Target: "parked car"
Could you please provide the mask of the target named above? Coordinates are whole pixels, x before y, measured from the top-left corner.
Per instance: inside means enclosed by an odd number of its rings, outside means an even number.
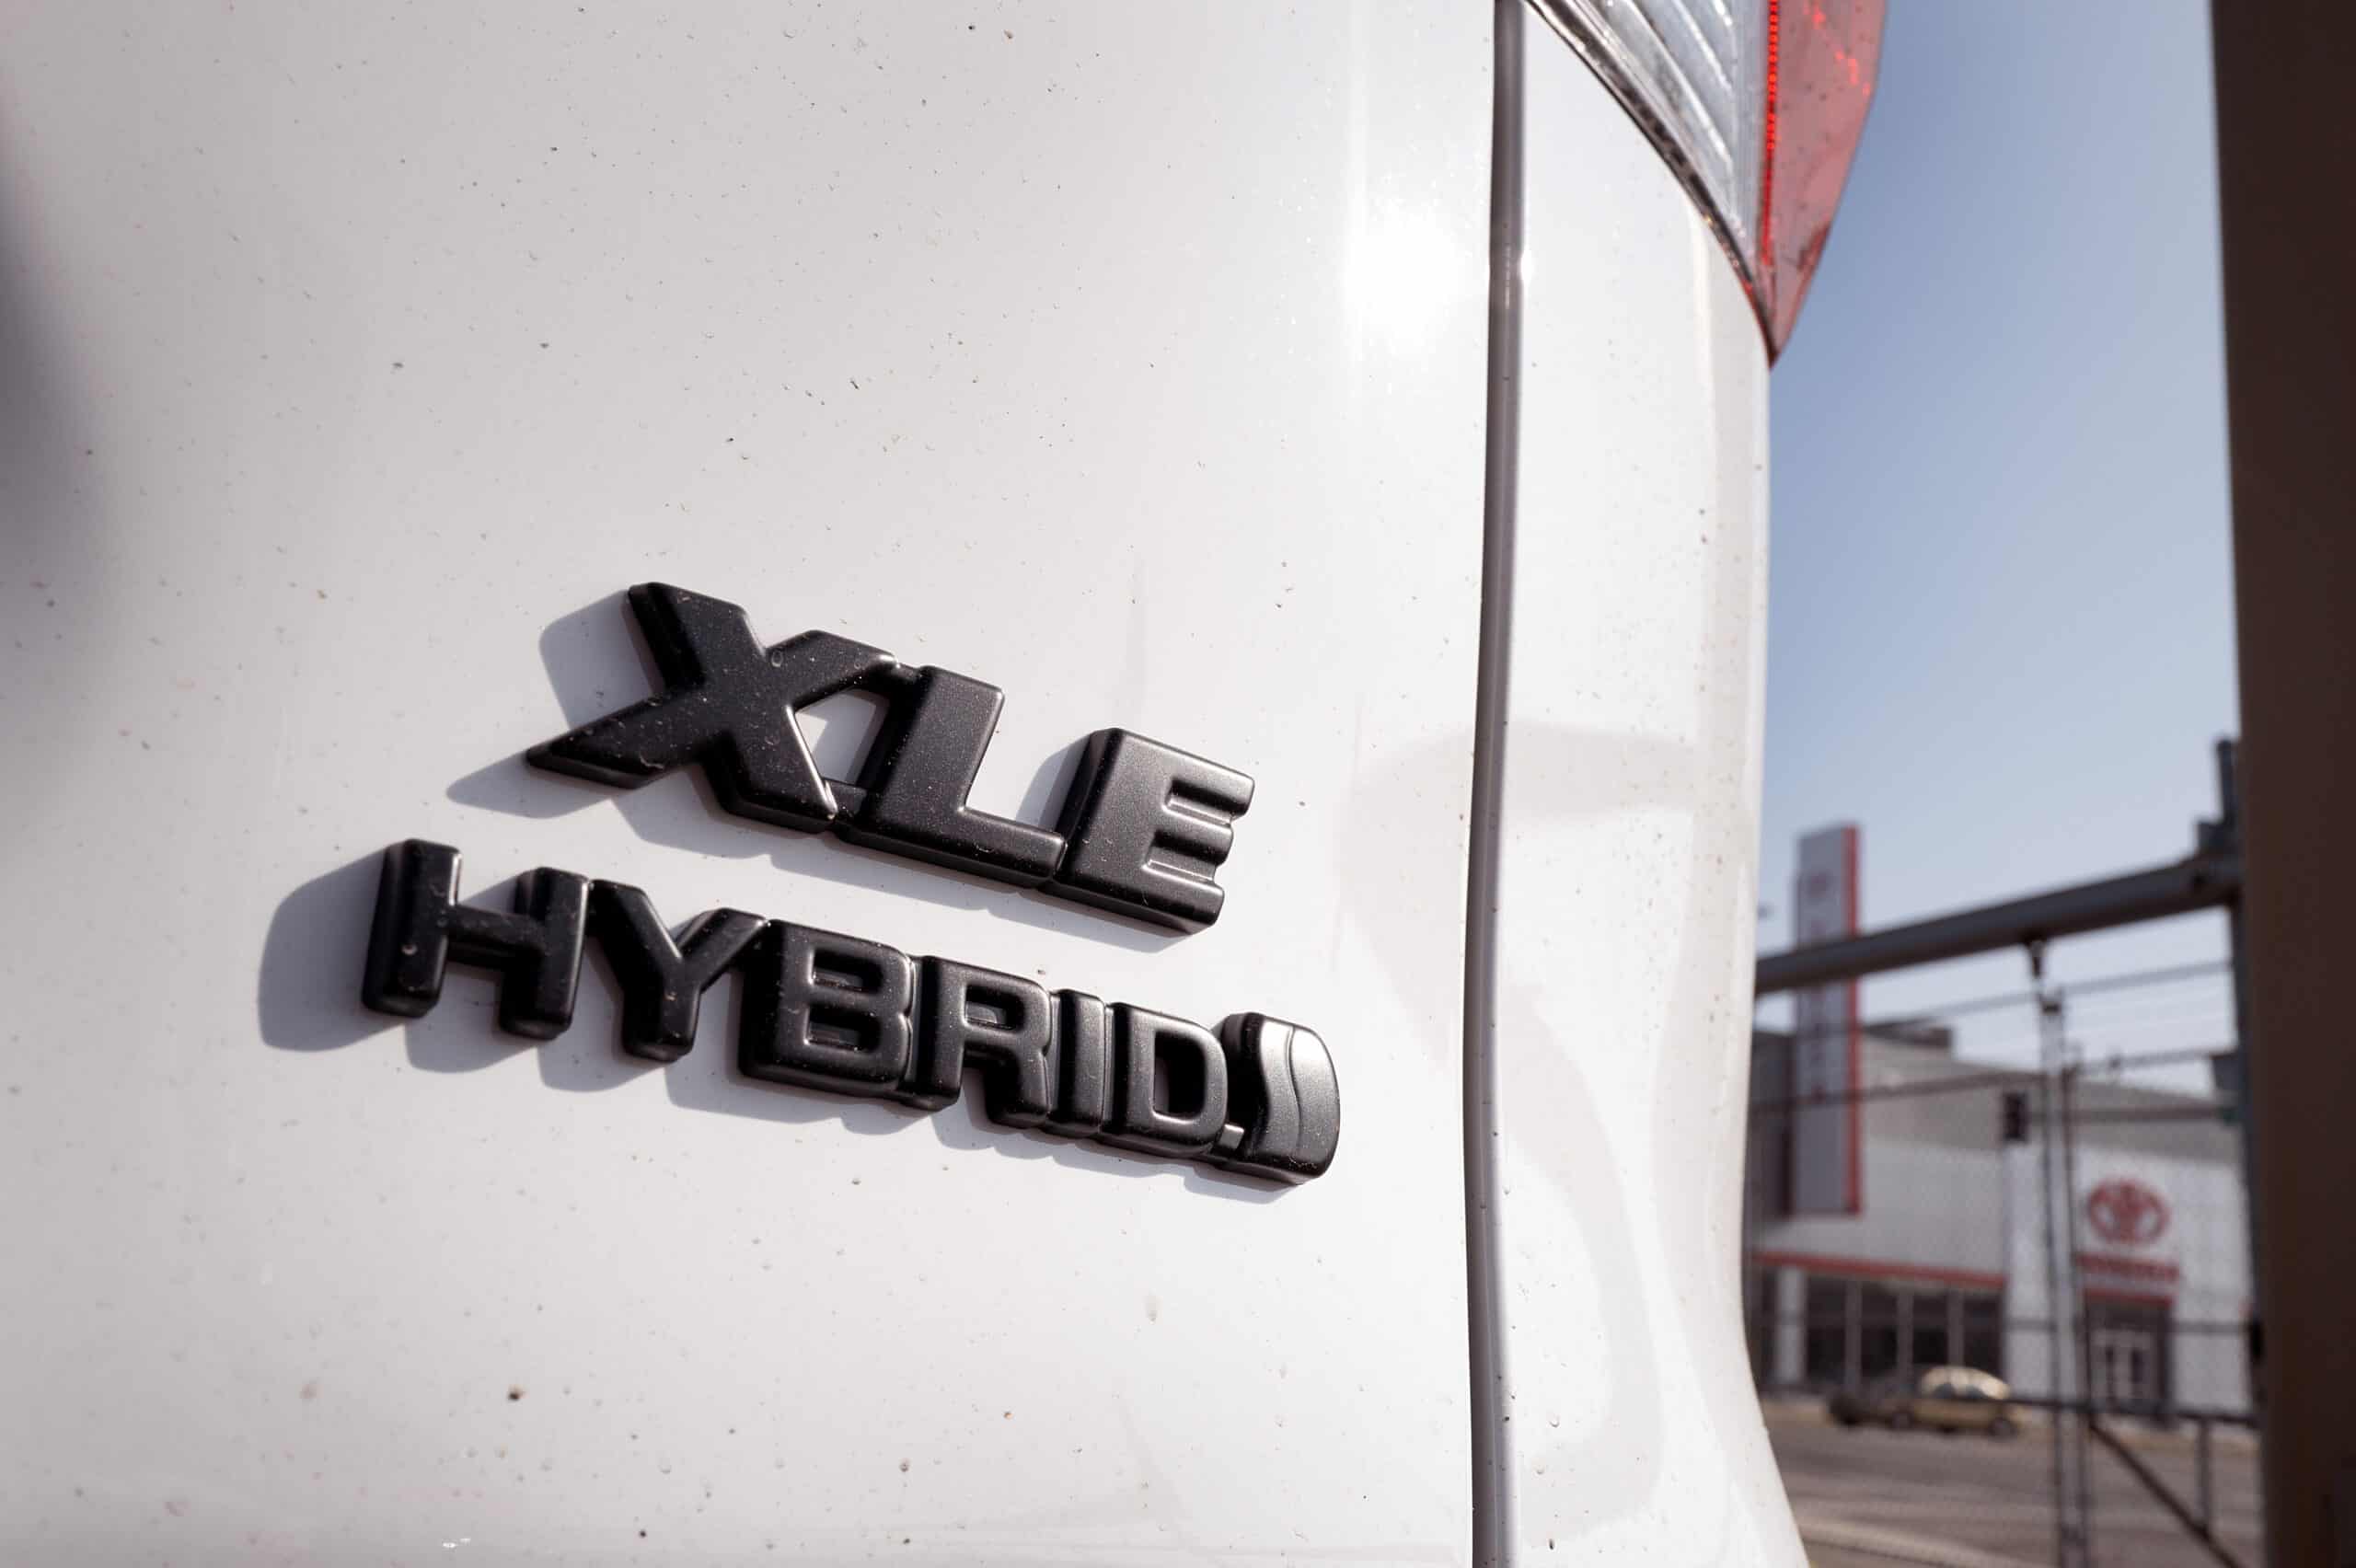
[[[1842,1390],[1830,1401],[1829,1411],[1834,1420],[1846,1426],[1877,1424],[1900,1430],[1919,1425],[1950,1434],[1961,1431],[1981,1431],[1995,1436],[2009,1436],[2018,1430],[2018,1411],[2007,1384],[1994,1375],[1966,1366],[1934,1366],[1915,1374],[1887,1378],[1858,1391]]]

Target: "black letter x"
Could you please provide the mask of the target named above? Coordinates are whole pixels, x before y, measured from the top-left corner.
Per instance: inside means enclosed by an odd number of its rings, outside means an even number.
[[[749,818],[814,832],[829,825],[837,806],[793,717],[795,709],[860,685],[896,664],[890,653],[828,633],[810,630],[764,651],[741,608],[669,585],[648,582],[629,589],[629,600],[666,685],[663,692],[532,749],[526,755],[534,766],[618,787],[634,788],[693,761],[701,762],[726,811]]]

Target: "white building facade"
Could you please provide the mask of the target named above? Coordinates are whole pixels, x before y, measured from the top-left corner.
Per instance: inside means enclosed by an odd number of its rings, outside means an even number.
[[[1996,1373],[2032,1399],[2055,1393],[2055,1335],[2077,1332],[2074,1313],[2051,1311],[2055,1267],[2073,1257],[2085,1305],[2085,1392],[2103,1404],[2155,1414],[2249,1412],[2246,1344],[2250,1303],[2246,1218],[2236,1130],[2207,1098],[2085,1078],[2073,1092],[2072,1136],[2055,1144],[2053,1187],[2071,1195],[2049,1213],[2041,1088],[2035,1078],[1957,1061],[1943,1030],[1866,1032],[1856,1101],[1863,1189],[1856,1215],[1790,1215],[1785,1197],[1788,1039],[1763,1032],[1756,1038],[1745,1218],[1746,1311],[1755,1373],[1763,1390],[1854,1388],[1931,1366],[1961,1363]]]

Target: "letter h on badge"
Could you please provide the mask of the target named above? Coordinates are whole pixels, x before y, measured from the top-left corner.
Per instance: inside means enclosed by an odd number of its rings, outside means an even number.
[[[887,652],[830,633],[811,630],[764,649],[741,607],[663,583],[636,585],[628,596],[664,682],[663,691],[530,750],[533,766],[629,790],[691,763],[701,764],[724,808],[734,814],[801,831],[830,831],[853,842],[1046,893],[1184,932],[1214,923],[1225,897],[1215,875],[1232,847],[1232,823],[1250,807],[1253,781],[1242,773],[1119,728],[1092,734],[1054,831],[978,811],[966,801],[1003,708],[1000,689],[941,668],[906,666]],[[854,688],[884,698],[888,713],[856,781],[822,776],[794,718],[800,709]]]

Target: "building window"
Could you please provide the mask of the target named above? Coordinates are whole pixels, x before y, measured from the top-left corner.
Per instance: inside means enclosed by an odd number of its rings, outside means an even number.
[[[1962,1302],[1962,1362],[1981,1371],[2000,1377],[2004,1375],[2004,1343],[2002,1298],[1993,1295],[1966,1295]]]
[[[1909,1320],[1911,1342],[1911,1367],[1916,1370],[1951,1364],[1948,1327],[1949,1297],[1945,1291],[1916,1290],[1912,1293]]]
[[[1960,1365],[2000,1377],[2004,1373],[2003,1301],[2000,1293],[1918,1286],[1898,1279],[1876,1280],[1810,1272],[1804,1276],[1799,1326],[1802,1360],[1797,1373],[1807,1385],[1821,1389],[1858,1386],[1889,1376],[1911,1377],[1932,1367]],[[1771,1273],[1754,1309],[1754,1352],[1762,1356],[1761,1380],[1772,1363],[1771,1347],[1777,1321]]]
[[[1866,1382],[1901,1370],[1901,1291],[1881,1283],[1865,1282],[1860,1290],[1860,1337],[1859,1377]]]
[[[1847,1280],[1812,1274],[1806,1280],[1804,1378],[1809,1385],[1836,1388],[1844,1382],[1850,1286]]]

